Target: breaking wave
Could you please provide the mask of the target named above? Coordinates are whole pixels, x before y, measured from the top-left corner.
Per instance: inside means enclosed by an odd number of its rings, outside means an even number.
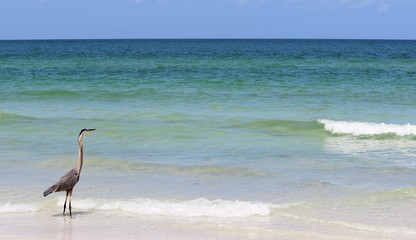
[[[210,200],[203,198],[185,201],[166,201],[150,199],[138,198],[139,199],[121,200],[89,199],[77,200],[77,208],[85,210],[107,210],[120,211],[144,215],[155,215],[173,217],[207,217],[230,218],[243,218],[255,216],[271,216],[273,209],[283,208],[287,206],[256,202],[221,200]],[[58,201],[59,205],[60,205],[62,201]]]
[[[86,211],[90,212],[99,211],[109,211],[129,213],[146,216],[180,217],[187,218],[205,217],[222,218],[238,218],[261,217],[272,217],[274,212],[280,209],[286,209],[292,207],[297,207],[303,203],[272,204],[272,203],[257,202],[234,200],[211,200],[204,198],[199,198],[192,200],[164,200],[143,198],[119,199],[95,198],[88,198],[80,199],[78,198],[72,202],[73,211]],[[41,212],[45,211],[52,212],[62,208],[65,197],[61,196],[45,201],[33,203],[22,203],[0,202],[0,214],[15,214],[33,212]]]
[[[39,210],[39,206],[35,204],[22,204],[24,203],[18,204],[13,204],[9,202],[7,203],[0,203],[0,213],[4,214],[7,213],[18,213],[31,212],[35,212]]]
[[[416,126],[409,124],[402,125],[394,124],[378,123],[364,122],[342,121],[337,121],[325,119],[318,119],[317,122],[323,125],[325,130],[333,134],[349,134],[354,136],[371,135],[377,135],[390,134],[398,136],[416,136]]]

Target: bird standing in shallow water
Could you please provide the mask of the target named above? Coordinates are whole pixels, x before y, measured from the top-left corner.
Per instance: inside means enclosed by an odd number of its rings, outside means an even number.
[[[54,192],[66,191],[66,196],[63,210],[63,214],[65,214],[67,200],[69,195],[69,207],[70,217],[72,217],[71,205],[71,201],[73,189],[77,182],[78,182],[83,164],[83,146],[82,139],[85,133],[96,130],[94,129],[82,129],[79,134],[78,139],[79,151],[79,155],[76,167],[72,169],[66,174],[57,181],[54,185],[49,188],[43,193],[44,197]]]

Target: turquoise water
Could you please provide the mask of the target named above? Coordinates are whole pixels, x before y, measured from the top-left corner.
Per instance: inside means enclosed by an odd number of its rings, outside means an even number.
[[[275,228],[274,221],[302,229],[300,222],[373,232],[394,233],[405,236],[415,236],[414,213],[406,210],[416,208],[416,96],[416,41],[334,40],[80,40],[76,41],[0,41],[0,175],[0,212],[18,214],[34,211],[38,214],[60,213],[64,194],[58,192],[43,199],[42,192],[75,165],[77,154],[77,135],[82,128],[98,129],[84,138],[84,167],[80,181],[74,190],[73,207],[93,212],[107,210],[179,217],[239,217],[246,218],[262,216],[270,221],[266,228]],[[154,211],[147,212],[149,204]]]

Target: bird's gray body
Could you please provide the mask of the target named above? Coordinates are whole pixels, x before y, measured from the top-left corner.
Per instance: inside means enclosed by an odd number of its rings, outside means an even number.
[[[78,173],[76,168],[72,168],[68,173],[63,176],[53,185],[49,188],[43,193],[44,197],[54,192],[66,191],[72,189],[74,189],[73,188],[79,180],[79,173]]]
[[[43,192],[44,197],[45,197],[54,192],[66,191],[66,196],[64,204],[63,214],[65,214],[66,204],[69,195],[69,207],[70,215],[72,218],[71,202],[73,189],[79,180],[80,175],[83,164],[83,146],[82,139],[85,133],[90,131],[94,131],[96,129],[82,129],[78,135],[79,155],[76,167],[72,169],[66,174],[62,177],[53,185]]]

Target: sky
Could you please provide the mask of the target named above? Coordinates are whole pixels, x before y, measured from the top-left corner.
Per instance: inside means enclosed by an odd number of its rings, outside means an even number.
[[[0,0],[0,40],[17,39],[86,39],[185,38],[266,38],[335,39],[416,39],[416,0]]]

